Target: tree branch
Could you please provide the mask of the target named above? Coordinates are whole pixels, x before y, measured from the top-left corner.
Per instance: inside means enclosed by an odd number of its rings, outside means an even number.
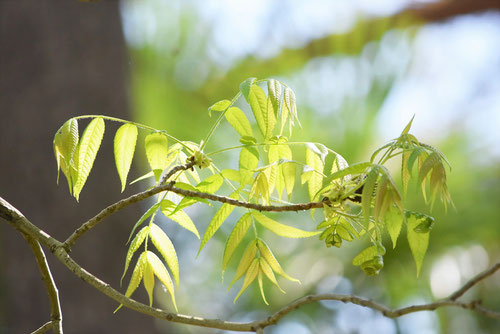
[[[300,211],[309,210],[313,208],[322,208],[324,204],[328,204],[328,201],[322,202],[313,202],[279,206],[255,204],[243,201],[237,200],[224,196],[217,195],[196,191],[181,189],[174,186],[174,181],[164,184],[167,180],[177,172],[182,170],[186,170],[195,166],[193,161],[183,165],[179,165],[173,168],[163,177],[158,185],[146,191],[141,192],[119,201],[107,207],[101,211],[95,216],[84,223],[71,234],[64,242],[64,246],[66,251],[70,252],[72,247],[80,237],[107,217],[116,212],[130,205],[148,198],[164,191],[170,191],[182,196],[206,199],[223,203],[227,203],[236,206],[262,211],[284,212],[289,211]]]
[[[40,327],[36,330],[31,333],[32,334],[42,334],[52,329],[53,329],[53,323],[51,320]]]
[[[70,270],[77,276],[109,297],[129,308],[147,315],[173,322],[196,326],[235,331],[242,331],[262,333],[264,328],[276,324],[289,313],[305,305],[323,300],[334,300],[370,308],[380,312],[386,317],[395,318],[408,314],[423,311],[432,311],[442,307],[457,307],[475,311],[491,318],[500,319],[500,313],[484,308],[479,301],[466,302],[460,302],[456,300],[472,287],[493,274],[500,269],[500,262],[495,264],[469,281],[461,288],[446,299],[427,304],[414,305],[397,309],[391,309],[383,305],[370,300],[351,295],[324,294],[305,296],[287,305],[277,312],[262,320],[244,323],[229,322],[218,319],[208,319],[186,315],[170,313],[163,310],[151,307],[126,297],[106,283],[85,270],[70,257],[63,244],[35,226],[16,209],[0,197],[0,217],[4,218],[15,228],[22,233],[28,234],[32,238],[49,247],[54,255]]]

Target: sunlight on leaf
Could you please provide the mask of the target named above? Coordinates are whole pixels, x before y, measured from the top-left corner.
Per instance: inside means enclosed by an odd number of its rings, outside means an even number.
[[[121,181],[122,187],[121,191],[123,192],[125,188],[126,184],[127,177],[129,172],[133,157],[135,149],[137,138],[138,132],[137,127],[133,124],[128,123],[121,126],[117,131],[115,135],[114,144],[114,151],[116,167]]]

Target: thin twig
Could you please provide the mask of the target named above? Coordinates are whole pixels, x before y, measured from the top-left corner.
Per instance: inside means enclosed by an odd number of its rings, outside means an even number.
[[[500,263],[496,263],[490,268],[481,273],[468,282],[455,293],[446,299],[427,304],[409,306],[397,309],[391,309],[383,305],[370,300],[351,295],[324,294],[305,296],[285,306],[280,310],[272,315],[262,320],[244,323],[229,322],[218,319],[210,319],[166,312],[160,309],[153,308],[126,297],[106,283],[85,270],[71,258],[63,246],[63,244],[35,226],[16,209],[0,197],[0,217],[5,219],[20,232],[25,233],[34,239],[49,247],[56,257],[70,270],[77,276],[109,297],[129,308],[147,315],[173,322],[196,326],[235,331],[257,332],[277,323],[290,312],[305,305],[323,300],[334,300],[364,306],[380,312],[387,317],[396,318],[408,314],[423,311],[432,311],[442,307],[456,307],[475,311],[491,318],[500,319],[500,313],[484,308],[478,300],[466,303],[450,299],[455,295],[470,288],[491,275],[498,269]]]
[[[33,334],[41,334],[45,333],[50,330],[53,329],[53,325],[52,321],[49,321],[34,331],[30,333]]]
[[[49,298],[51,309],[50,317],[53,331],[54,334],[63,334],[62,321],[62,314],[61,310],[58,290],[55,283],[43,250],[40,245],[40,243],[31,236],[24,234],[23,235],[30,246],[34,254],[37,263],[39,267],[42,279],[45,284]]]
[[[183,196],[190,197],[207,199],[223,203],[227,203],[236,206],[262,211],[284,212],[289,211],[300,211],[309,210],[313,208],[322,208],[324,204],[329,202],[314,202],[277,206],[256,204],[237,200],[224,196],[217,195],[196,191],[182,189],[175,187],[173,181],[166,184],[162,184],[177,172],[181,170],[186,170],[193,167],[194,161],[186,164],[177,166],[168,172],[158,185],[148,190],[141,192],[119,201],[107,207],[101,211],[95,216],[84,223],[71,234],[64,242],[65,249],[69,252],[78,239],[88,231],[110,215],[130,205],[148,198],[164,191],[169,191]]]
[[[449,300],[454,301],[456,300],[466,293],[466,292],[480,281],[492,275],[497,271],[500,270],[500,263],[497,263],[488,269],[480,273],[468,281],[464,286],[448,297]]]

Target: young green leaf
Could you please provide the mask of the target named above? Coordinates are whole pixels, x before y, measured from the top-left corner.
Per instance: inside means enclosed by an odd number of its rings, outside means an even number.
[[[151,240],[162,256],[167,264],[171,271],[177,286],[179,285],[179,267],[177,255],[174,247],[171,241],[162,229],[155,224],[151,224],[150,229],[149,235]]]
[[[221,112],[225,110],[231,105],[231,101],[227,100],[222,100],[217,102],[210,107],[208,108],[209,116],[211,116],[211,113],[212,111],[217,112]]]
[[[260,257],[260,269],[273,284],[283,293],[285,293],[285,292],[279,285],[272,269],[268,262],[266,261],[264,257]]]
[[[296,166],[294,162],[286,162],[279,166],[282,168],[282,172],[287,193],[289,200],[290,198],[295,184],[296,172]]]
[[[408,160],[410,156],[410,151],[404,151],[402,154],[401,176],[401,177],[403,185],[403,194],[406,195],[407,191],[408,184],[410,180],[410,171],[408,168]]]
[[[226,203],[224,203],[215,214],[212,219],[204,234],[198,253],[198,256],[205,245],[211,238],[231,213],[234,210],[234,206]],[[239,194],[233,193],[229,198],[237,199]]]
[[[332,181],[345,176],[358,174],[363,173],[366,169],[367,168],[373,164],[369,162],[363,162],[361,163],[357,163],[353,164],[346,168],[338,171],[329,176],[325,179],[324,180],[324,184],[328,184]]]
[[[249,102],[250,90],[253,85],[254,81],[255,83],[256,78],[248,78],[240,84],[240,90],[248,104]]]
[[[287,274],[285,272],[280,265],[276,259],[268,246],[263,240],[259,239],[257,239],[257,247],[261,255],[269,265],[275,273],[291,281],[296,282],[300,284],[300,280],[293,278]]]
[[[409,122],[405,127],[401,134],[402,135],[408,134],[410,129],[415,116],[414,114],[413,116]]]
[[[151,171],[147,173],[130,182],[130,185],[143,180],[146,179],[151,178],[149,177],[154,177],[154,175],[153,171]]]
[[[174,292],[174,287],[172,281],[168,272],[161,260],[153,253],[147,250],[147,261],[151,267],[154,273],[162,283],[170,294],[175,309],[177,312],[177,309]]]
[[[253,217],[263,226],[274,233],[280,236],[290,238],[305,238],[309,237],[314,236],[320,233],[319,231],[312,232],[306,231],[282,224],[256,211],[252,211]]]
[[[422,184],[428,173],[439,163],[440,163],[440,158],[438,154],[434,152],[432,152],[425,160],[422,164],[420,168],[419,177],[419,183]]]
[[[259,264],[258,266],[258,275],[257,275],[259,287],[261,295],[262,298],[266,305],[270,305],[269,304],[266,299],[264,291],[263,286],[262,272]],[[260,264],[260,260],[259,263]]]
[[[393,206],[390,206],[388,211],[386,213],[384,221],[385,221],[385,225],[391,238],[392,243],[394,248],[396,247],[396,243],[402,227],[403,223],[403,217],[400,210]]]
[[[139,258],[135,267],[133,271],[131,279],[129,283],[129,285],[125,293],[126,298],[130,297],[137,288],[139,285],[142,279],[144,271],[148,261],[147,256],[147,252],[143,252]],[[124,304],[120,304],[116,310],[113,312],[116,313],[123,305]]]
[[[248,231],[248,230],[251,225],[252,221],[252,217],[250,213],[245,213],[236,224],[228,238],[226,242],[223,256],[222,275],[224,277],[224,272],[234,252]]]
[[[378,165],[374,165],[368,173],[363,187],[362,196],[362,206],[364,219],[365,227],[368,227],[370,215],[370,210],[375,187],[379,174],[380,167]]]
[[[230,107],[225,114],[226,118],[231,125],[242,137],[244,136],[253,137],[253,133],[249,122],[247,118],[241,109],[237,107]]]
[[[156,212],[160,206],[160,203],[156,203],[145,212],[136,223],[133,227],[129,236],[127,243],[130,242],[131,238],[138,226],[140,226],[145,220]]]
[[[264,204],[268,204],[269,202],[269,194],[270,192],[267,180],[267,178],[264,172],[259,172],[256,178],[255,179],[250,191],[249,198],[250,201],[253,197],[256,197],[262,199],[262,203]]]
[[[323,176],[322,175],[324,167],[324,163],[319,155],[315,153],[308,147],[306,150],[306,164],[313,169],[313,170],[308,181],[308,189],[310,200],[312,200],[316,194],[322,187]]]
[[[255,258],[250,265],[247,272],[241,289],[238,293],[234,300],[234,304],[236,301],[240,296],[256,278],[258,273],[259,273],[259,262],[257,258]]]
[[[380,254],[380,250],[381,249],[376,246],[370,246],[362,251],[356,256],[353,258],[352,263],[353,265],[358,266],[370,260],[378,255],[382,255],[384,254]]]
[[[229,286],[228,289],[229,290],[235,282],[241,278],[245,273],[254,259],[257,253],[257,240],[252,240],[248,245],[243,254],[236,271],[235,276]]]
[[[410,248],[416,264],[417,276],[419,276],[421,268],[428,246],[430,233],[421,233],[414,230],[421,224],[421,220],[417,219],[416,215],[411,213],[412,212],[407,212],[406,218],[407,222],[407,236]]]
[[[151,168],[155,175],[156,181],[159,181],[162,172],[168,165],[168,141],[167,136],[160,132],[156,132],[148,135],[145,139],[145,147],[147,158]]]
[[[140,230],[136,235],[132,241],[130,245],[126,256],[126,260],[125,264],[124,271],[120,280],[120,286],[122,283],[122,281],[128,269],[131,260],[134,254],[140,246],[144,241],[149,232],[149,226],[146,226]]]
[[[251,108],[260,130],[263,136],[266,137],[268,124],[267,102],[267,98],[265,92],[257,85],[252,85],[250,89],[249,98],[249,104]]]
[[[267,116],[263,118],[267,119],[266,125],[267,124],[266,128],[265,139],[267,140],[272,137],[273,133],[276,123],[276,118],[274,109],[272,101],[270,97],[268,97],[267,101],[267,105],[266,112]]]
[[[257,166],[259,161],[259,153],[255,147],[246,146],[241,149],[239,161],[239,168],[242,184],[248,184],[252,183],[253,173],[254,175],[254,170]]]
[[[123,192],[125,188],[126,184],[127,177],[129,172],[133,157],[135,149],[137,138],[138,132],[137,127],[133,124],[128,123],[121,126],[117,131],[115,135],[114,142],[114,151],[116,167],[121,181],[122,187],[121,191]]]
[[[298,116],[296,104],[296,99],[293,90],[288,87],[286,87],[284,91],[284,103],[287,107],[290,113],[290,124],[293,125],[293,120],[296,120],[300,127],[301,125]],[[291,134],[291,127],[290,129],[290,136]]]
[[[268,82],[268,96],[272,104],[273,108],[274,111],[276,115],[278,114],[281,100],[282,88],[282,84],[278,81],[273,79],[269,79]]]
[[[146,290],[148,294],[150,304],[149,305],[151,308],[153,301],[154,280],[154,275],[152,266],[148,263],[145,264],[143,278],[143,283]]]
[[[66,177],[71,195],[73,191],[73,184],[77,179],[73,180],[71,176],[71,166],[73,163],[73,156],[77,147],[79,138],[78,131],[78,125],[77,120],[72,118],[64,123],[62,127],[57,132],[54,138],[53,144],[54,152],[56,159],[58,172],[57,177],[57,184],[59,180],[59,173],[61,169]]]
[[[212,194],[216,192],[222,185],[224,181],[223,177],[219,174],[215,174],[208,177],[201,182],[195,187],[198,191]],[[178,211],[190,206],[197,202],[203,201],[202,199],[196,198],[184,197],[179,203],[175,209],[171,214],[175,214]]]
[[[79,143],[78,168],[78,177],[74,186],[73,194],[78,202],[80,193],[83,188],[92,168],[95,159],[104,135],[105,127],[104,120],[99,117],[91,121],[85,130]]]
[[[198,231],[195,225],[188,215],[184,211],[180,210],[174,212],[177,205],[169,200],[165,199],[161,203],[161,210],[163,214],[183,227],[197,236],[198,240],[200,237]]]

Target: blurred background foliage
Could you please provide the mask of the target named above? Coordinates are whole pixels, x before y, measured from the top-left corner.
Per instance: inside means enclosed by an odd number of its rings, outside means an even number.
[[[232,302],[238,288],[225,293],[236,264],[234,260],[223,284],[220,275],[224,241],[237,218],[233,214],[196,260],[199,242],[189,233],[166,221],[161,223],[173,240],[180,258],[181,282],[177,295],[180,312],[237,321],[250,320],[267,315],[296,298],[313,293],[352,293],[398,307],[444,297],[500,257],[500,14],[495,1],[418,1],[396,0],[372,1],[239,1],[121,0],[121,12],[124,32],[130,53],[132,120],[164,129],[180,139],[200,142],[216,119],[208,117],[207,108],[218,100],[233,98],[241,82],[248,77],[277,78],[288,84],[296,93],[302,129],[296,129],[292,139],[320,142],[342,154],[351,163],[369,159],[372,151],[400,133],[406,123],[415,115],[412,132],[422,141],[437,147],[446,154],[453,167],[449,177],[449,187],[456,208],[445,212],[438,204],[431,213],[436,219],[422,273],[418,278],[404,235],[399,240],[398,250],[394,252],[387,237],[385,267],[378,277],[367,277],[349,262],[364,245],[359,243],[327,250],[317,239],[293,241],[266,234],[265,238],[288,273],[302,281],[301,286],[285,280],[280,281],[287,295],[267,286],[269,306],[264,305],[255,286],[246,291],[236,304]],[[286,317],[280,324],[265,331],[273,333],[492,333],[500,327],[499,323],[463,310],[451,309],[420,313],[393,320],[361,307],[333,302],[325,302],[306,307]],[[500,310],[500,278],[497,274],[469,292],[466,298],[480,298],[491,308]],[[208,152],[236,142],[235,131],[223,125],[207,147]],[[202,233],[216,207],[195,206],[189,213]],[[305,214],[281,214],[280,220],[311,230],[316,224]],[[215,332],[157,322],[158,328],[179,333]],[[410,191],[406,203],[407,208],[429,212],[421,198]],[[234,155],[217,155],[217,164],[234,164]],[[156,296],[167,309],[171,306],[167,294],[160,292]],[[293,197],[294,201],[306,200],[300,188]]]

